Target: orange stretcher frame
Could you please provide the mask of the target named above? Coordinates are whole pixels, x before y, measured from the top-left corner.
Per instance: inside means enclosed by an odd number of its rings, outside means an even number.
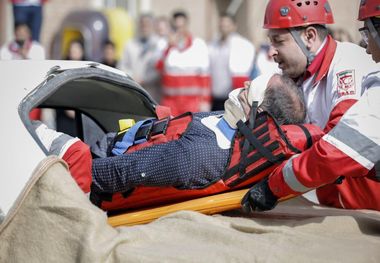
[[[108,218],[108,222],[112,227],[123,226],[129,226],[148,223],[158,218],[171,213],[182,210],[190,210],[209,215],[240,208],[241,206],[240,201],[249,189],[235,191],[209,196],[191,200],[169,205],[161,206],[154,208],[144,210],[136,211],[114,216]]]
[[[125,226],[129,226],[148,223],[158,218],[168,214],[182,210],[189,210],[194,211],[208,215],[219,213],[227,211],[241,208],[241,200],[249,189],[244,189],[242,190],[234,191],[200,198],[191,200],[169,205],[161,206],[154,208],[143,210],[126,213],[114,216],[108,218],[108,222],[112,227]],[[279,202],[285,201],[295,196],[288,196],[279,200]]]

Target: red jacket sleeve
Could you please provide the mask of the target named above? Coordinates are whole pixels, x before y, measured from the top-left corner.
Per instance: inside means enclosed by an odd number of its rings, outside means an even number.
[[[275,169],[269,178],[269,186],[273,193],[279,198],[291,195],[298,195],[326,184],[333,183],[339,176],[364,176],[368,174],[369,170],[364,167],[341,151],[334,146],[323,139],[321,139],[308,150],[283,163],[282,165]]]
[[[295,195],[306,192],[317,187],[334,182],[339,177],[342,175],[348,176],[353,175],[366,175],[369,171],[331,144],[321,139],[310,149],[286,161],[273,172],[269,179],[269,186],[276,196],[281,197],[285,197],[289,195]],[[330,114],[329,120],[324,129],[326,133],[336,126],[346,111],[358,101],[351,98],[340,102],[334,107]],[[335,166],[339,162],[339,169]]]
[[[81,141],[78,141],[69,147],[63,156],[62,159],[67,162],[71,174],[73,178],[79,186],[85,193],[89,193],[90,191],[92,180],[92,158],[91,153],[89,148],[86,144]]]
[[[347,110],[357,102],[357,100],[353,99],[348,99],[340,102],[334,107],[330,114],[329,119],[324,129],[325,134],[326,133],[328,132],[337,125],[341,118]]]

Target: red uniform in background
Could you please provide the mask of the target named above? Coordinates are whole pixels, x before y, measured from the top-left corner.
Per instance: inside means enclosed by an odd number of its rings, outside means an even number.
[[[163,58],[159,62],[157,66],[162,75],[162,91],[163,95],[161,105],[170,107],[173,115],[176,116],[188,111],[195,112],[204,111],[208,111],[211,99],[211,93],[209,69],[209,63],[208,48],[204,41],[198,38],[194,38],[190,35],[188,35],[183,49],[177,46],[169,46],[165,53]]]

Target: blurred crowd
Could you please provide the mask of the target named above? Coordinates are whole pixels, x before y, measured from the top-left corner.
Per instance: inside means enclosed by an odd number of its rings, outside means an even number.
[[[235,19],[231,14],[220,14],[217,36],[209,43],[202,39],[193,35],[189,28],[190,19],[188,13],[184,11],[176,11],[169,17],[156,17],[151,14],[143,14],[137,18],[137,26],[134,38],[126,42],[121,58],[118,60],[115,44],[110,38],[102,43],[103,49],[101,63],[121,70],[128,74],[148,92],[157,103],[170,107],[173,115],[177,115],[189,111],[215,111],[224,109],[224,102],[228,97],[229,92],[236,88],[244,86],[245,81],[253,79],[262,74],[268,74],[280,71],[270,55],[268,43],[263,43],[256,49],[250,40],[239,34]],[[42,23],[42,10],[46,0],[12,0],[14,20],[14,37],[12,41],[3,45],[0,51],[0,60],[21,59],[47,59],[47,51],[39,42],[40,31]],[[58,110],[53,113],[57,129],[75,136],[74,121],[74,112],[66,110]],[[79,38],[73,40],[69,43],[67,54],[62,54],[62,59],[69,60],[94,60],[86,55],[83,39]],[[331,32],[332,37],[340,41],[346,41],[353,42],[351,36],[343,28]],[[32,112],[32,118],[41,118],[41,111]]]

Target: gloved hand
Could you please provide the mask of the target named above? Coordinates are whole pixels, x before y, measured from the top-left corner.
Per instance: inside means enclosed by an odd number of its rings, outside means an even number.
[[[62,158],[65,153],[69,147],[79,140],[78,138],[74,138],[68,135],[54,130],[49,128],[43,123],[39,121],[32,121],[32,124],[38,137],[48,152],[48,155],[56,155],[61,158]]]
[[[224,105],[225,110],[224,119],[226,120],[230,127],[236,129],[236,124],[239,120],[246,121],[253,101],[257,101],[260,106],[264,98],[266,88],[267,88],[269,83],[272,78],[272,75],[261,75],[251,82],[249,83],[245,83],[245,85],[250,85],[244,89],[242,88],[233,90],[229,93],[229,97],[226,101]]]
[[[265,92],[269,85],[270,80],[272,79],[273,75],[263,74],[258,77],[251,82],[249,87],[248,90],[248,100],[249,105],[251,105],[253,101],[257,101],[259,105],[263,102],[265,94]]]
[[[223,117],[229,125],[230,127],[235,129],[237,128],[236,123],[240,120],[246,121],[246,119],[243,107],[240,101],[239,100],[239,94],[244,90],[242,89],[235,89],[229,93],[229,97],[225,102],[224,106],[225,110]]]
[[[267,178],[263,179],[263,180],[256,184],[246,193],[241,202],[242,208],[245,213],[249,213],[255,211],[264,211],[273,209],[278,203],[278,199],[272,192],[269,187]]]

